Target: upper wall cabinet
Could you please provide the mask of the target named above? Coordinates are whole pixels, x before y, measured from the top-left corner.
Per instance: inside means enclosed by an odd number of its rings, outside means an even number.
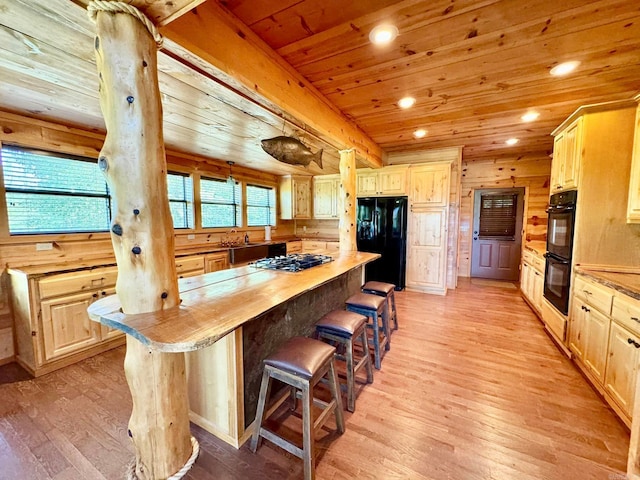
[[[357,196],[395,195],[407,195],[406,181],[407,177],[407,166],[391,166],[376,170],[372,169],[358,169],[357,174]]]
[[[280,215],[281,219],[289,220],[296,219],[310,219],[312,210],[312,176],[299,176],[291,175],[282,177],[280,184]]]
[[[450,181],[449,179],[451,166],[448,162],[446,163],[436,163],[410,168],[410,181],[409,196],[411,208],[430,207],[441,207],[448,206]]]
[[[334,219],[338,217],[338,196],[340,180],[340,175],[326,175],[322,176],[315,176],[313,180],[313,217],[316,219]]]
[[[554,154],[551,175],[551,193],[577,188],[582,146],[582,126],[583,118],[581,117],[570,124],[563,130],[556,134],[554,141]]]
[[[640,223],[640,104],[636,109],[634,141],[629,190],[627,217],[627,223]],[[640,102],[640,97],[636,99]]]

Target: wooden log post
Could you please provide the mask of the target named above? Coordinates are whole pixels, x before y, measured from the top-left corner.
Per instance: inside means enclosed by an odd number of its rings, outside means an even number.
[[[357,223],[356,220],[356,176],[355,153],[354,149],[340,150],[340,160],[339,167],[340,171],[339,204],[340,217],[339,218],[339,242],[341,251],[357,251],[356,234]]]
[[[107,129],[106,139],[97,164],[105,175],[114,202],[111,235],[118,267],[116,290],[124,313],[130,314],[152,312],[176,306],[180,303],[174,257],[174,236],[167,191],[166,163],[162,130],[162,109],[158,83],[156,42],[141,21],[130,14],[98,11],[96,15],[97,35],[94,41],[100,82],[100,101]],[[125,371],[133,400],[133,409],[129,424],[129,434],[135,446],[135,474],[129,478],[164,479],[178,472],[189,459],[192,451],[189,428],[187,389],[184,353],[162,353],[151,350],[132,337],[127,335]]]

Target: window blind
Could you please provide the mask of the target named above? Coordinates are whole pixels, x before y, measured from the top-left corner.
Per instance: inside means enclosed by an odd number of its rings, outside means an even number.
[[[167,177],[169,203],[173,222],[174,228],[179,229],[194,228],[193,209],[193,185],[192,178],[186,174],[172,172],[168,172]]]
[[[201,177],[200,182],[201,212],[203,228],[221,227],[236,227],[240,226],[242,222],[241,195],[241,188],[240,184],[236,182],[230,183],[226,181]]]
[[[246,190],[247,218],[247,226],[263,226],[270,225],[275,226],[275,189],[268,187],[253,185],[247,185]]]
[[[517,194],[488,194],[481,196],[480,215],[480,228],[479,233],[480,237],[484,237],[515,238],[517,210]]]

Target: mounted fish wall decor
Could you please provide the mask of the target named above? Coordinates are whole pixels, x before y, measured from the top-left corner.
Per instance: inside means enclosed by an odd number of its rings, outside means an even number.
[[[299,140],[296,138],[285,136],[278,136],[273,138],[261,140],[261,145],[264,151],[279,161],[287,164],[308,166],[312,160],[322,169],[322,157],[323,149],[318,150],[315,154]]]

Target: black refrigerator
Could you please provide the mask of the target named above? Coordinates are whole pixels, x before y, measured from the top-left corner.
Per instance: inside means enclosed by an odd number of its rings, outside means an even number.
[[[367,281],[372,280],[395,284],[397,290],[402,290],[405,286],[406,256],[407,204],[407,197],[367,197],[358,199],[357,218],[357,245],[359,251],[379,253],[383,256],[377,260],[366,265],[365,270],[365,277]]]

